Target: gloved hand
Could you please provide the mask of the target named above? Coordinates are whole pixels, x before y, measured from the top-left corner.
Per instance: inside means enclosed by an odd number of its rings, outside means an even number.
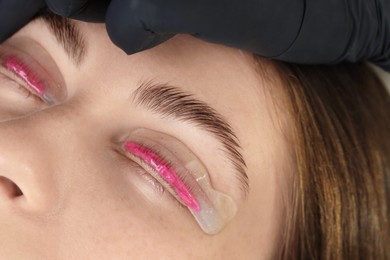
[[[294,39],[299,29],[303,14],[303,0],[231,0],[142,0],[114,1],[102,0],[14,0],[0,0],[0,41],[11,34],[29,21],[33,15],[43,8],[47,7],[56,13],[66,17],[90,21],[103,21],[107,6],[110,4],[107,15],[107,26],[108,32],[114,42],[125,51],[130,54],[152,47],[166,40],[177,33],[189,33],[203,39],[253,51],[266,56],[272,56],[278,54],[288,47]],[[284,9],[290,10],[287,14]],[[273,2],[278,2],[277,6]]]
[[[125,1],[112,0],[108,9],[106,19],[107,30],[113,42],[119,46],[129,54],[151,47],[178,33],[188,33],[205,40],[248,50],[264,56],[275,56],[286,50],[296,37],[301,24],[304,10],[304,1],[300,0],[157,0]]]
[[[96,22],[104,22],[105,14],[107,8],[110,1],[106,0],[80,1],[60,0],[0,0],[0,42],[4,41],[4,40],[26,24],[40,11],[48,8],[55,12],[64,16],[78,18],[85,21]]]
[[[26,24],[32,17],[36,15],[37,12],[45,7],[44,1],[36,0],[19,0],[11,1],[13,0],[6,1],[0,0],[0,43],[4,40]]]
[[[151,47],[165,40],[176,33],[188,33],[205,40],[247,50],[262,56],[285,61],[308,64],[328,64],[337,63],[345,60],[354,62],[360,60],[369,60],[390,71],[390,0],[208,0],[112,0],[106,14],[106,23],[108,32],[113,42],[119,46],[129,54]]]
[[[248,50],[263,56],[292,62],[312,64],[323,63],[336,63],[344,60],[355,61],[364,59],[372,61],[390,70],[390,7],[387,0],[317,0],[313,1],[299,0],[111,0],[0,0],[0,41],[27,22],[35,12],[47,4],[50,9],[63,16],[89,21],[104,21],[104,16],[109,35],[114,43],[130,54],[152,47],[179,33],[188,33],[205,40]]]

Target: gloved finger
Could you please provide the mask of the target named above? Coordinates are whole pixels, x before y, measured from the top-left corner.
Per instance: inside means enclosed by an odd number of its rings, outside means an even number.
[[[180,19],[177,15],[185,13],[180,9],[188,8],[188,4],[184,4],[193,1],[169,0],[160,1],[156,0],[141,0],[143,1],[131,0],[124,1],[118,0],[112,0],[108,8],[106,16],[106,25],[108,34],[113,42],[128,54],[130,54],[153,47],[170,38],[179,31],[174,28],[177,23]],[[166,28],[163,28],[164,24],[171,25]]]
[[[127,53],[130,54],[150,48],[168,39],[178,33],[186,33],[209,40],[215,39],[227,42],[226,37],[231,35],[238,34],[243,31],[242,28],[247,15],[247,9],[248,4],[244,4],[240,1],[233,0],[229,1],[225,0],[163,0],[141,0],[143,1],[131,0],[124,1],[118,0],[112,0],[107,12],[106,19],[106,25],[108,33],[112,41]],[[260,0],[256,2],[263,2]]]
[[[104,22],[106,10],[111,0],[46,0],[48,7],[54,12],[62,16],[89,22]]]
[[[0,42],[2,42],[26,24],[41,10],[46,6],[44,0],[0,0]]]
[[[291,44],[300,28],[304,7],[303,0],[196,0],[112,0],[107,12],[106,19],[107,30],[113,42],[129,54],[155,46],[176,33],[187,33],[208,41],[227,45],[248,50],[266,56],[273,56],[281,53]]]

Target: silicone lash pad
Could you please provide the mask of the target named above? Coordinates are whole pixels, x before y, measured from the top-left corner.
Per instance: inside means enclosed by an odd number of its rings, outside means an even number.
[[[211,185],[209,177],[206,169],[200,161],[182,142],[171,136],[155,131],[144,129],[138,129],[130,133],[123,145],[123,148],[130,158],[136,162],[147,171],[155,178],[179,201],[188,208],[204,232],[208,234],[217,234],[233,218],[236,213],[236,205],[232,198],[222,193],[215,190]],[[168,160],[172,165],[167,164]]]
[[[29,55],[21,51],[11,47],[2,45],[0,48],[0,61],[1,67],[7,70],[17,77],[27,85],[34,92],[46,102],[50,105],[54,104],[65,98],[66,94],[62,87],[60,87],[64,85],[63,81],[61,84],[54,81],[50,74]]]

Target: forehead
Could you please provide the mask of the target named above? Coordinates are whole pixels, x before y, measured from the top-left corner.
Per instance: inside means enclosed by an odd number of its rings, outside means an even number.
[[[99,80],[103,86],[110,86],[114,83],[125,88],[134,87],[145,81],[152,81],[158,83],[165,83],[177,86],[193,94],[198,98],[210,104],[222,114],[229,118],[255,112],[259,108],[264,105],[264,84],[270,84],[264,82],[256,67],[252,54],[240,50],[206,42],[190,36],[179,35],[152,49],[128,56],[110,42],[106,33],[92,26],[83,24],[82,29],[86,32],[89,48],[86,65],[93,76],[92,80]]]

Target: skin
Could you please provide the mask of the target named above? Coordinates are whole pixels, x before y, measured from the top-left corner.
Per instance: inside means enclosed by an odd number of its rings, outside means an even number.
[[[128,56],[110,42],[103,26],[77,22],[87,44],[88,51],[84,62],[77,67],[69,59],[43,22],[39,20],[29,24],[9,40],[9,44],[29,38],[41,44],[57,65],[65,81],[68,94],[67,98],[56,106],[24,105],[25,97],[19,97],[14,106],[29,112],[22,115],[1,110],[0,133],[0,176],[5,176],[22,190],[23,196],[15,197],[6,195],[7,184],[1,182],[0,197],[0,254],[10,259],[269,259],[278,247],[284,212],[283,198],[286,188],[284,179],[291,166],[288,143],[284,131],[288,122],[282,108],[284,101],[279,80],[271,69],[265,72],[272,81],[263,78],[256,68],[251,54],[234,49],[204,42],[188,36],[178,36],[151,50]],[[181,208],[169,193],[160,194],[131,167],[131,162],[114,151],[116,141],[136,127],[148,128],[171,135],[185,143],[198,157],[208,169],[213,188],[234,198],[238,208],[236,216],[221,232],[213,236],[203,233],[185,206]],[[144,109],[135,106],[129,98],[140,82],[151,79],[179,87],[215,108],[232,126],[240,141],[249,179],[250,192],[243,195],[233,175],[232,165],[228,163],[219,143],[214,137],[200,129],[173,119],[161,118]]]

